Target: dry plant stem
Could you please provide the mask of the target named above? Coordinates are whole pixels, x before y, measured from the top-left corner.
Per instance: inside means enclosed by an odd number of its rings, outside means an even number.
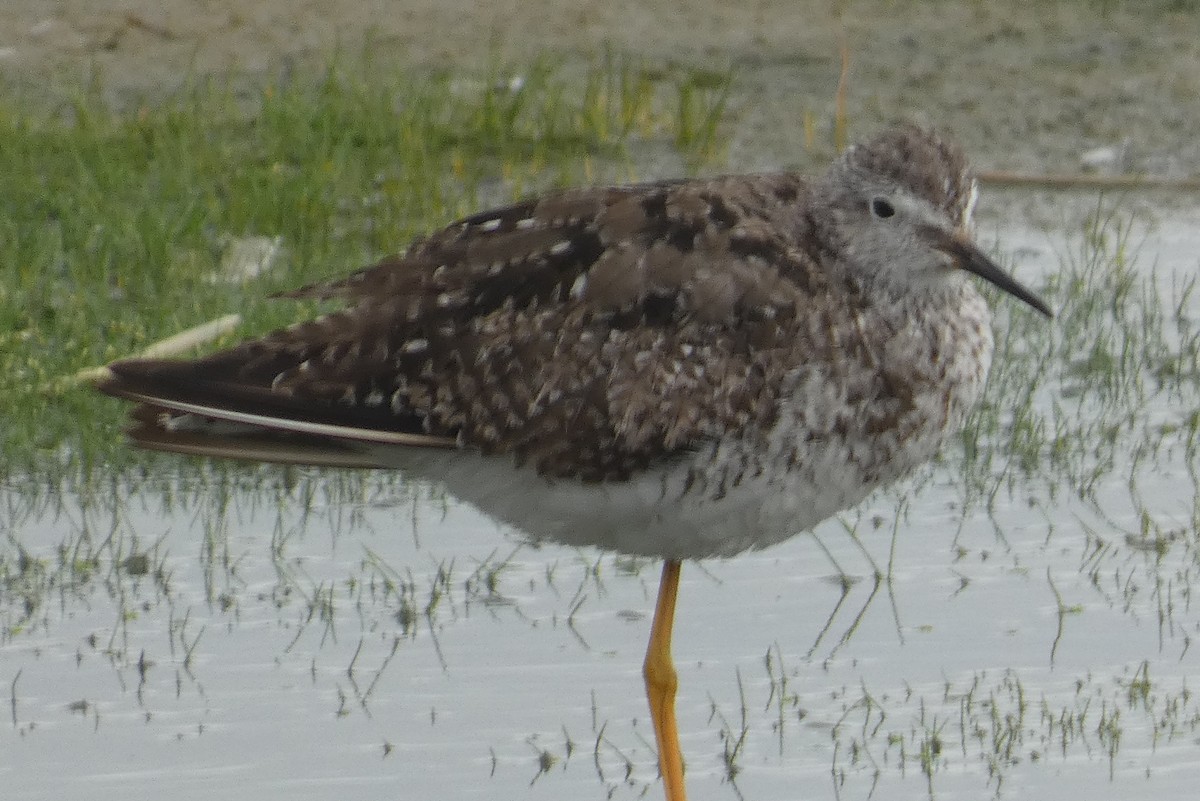
[[[1148,176],[1132,174],[1104,175],[1080,174],[1037,174],[995,170],[985,170],[978,173],[978,179],[984,183],[997,186],[1026,186],[1059,189],[1093,189],[1097,188],[1134,189],[1164,189],[1180,191],[1200,191],[1200,178],[1171,178],[1160,176]]]
[[[140,358],[164,358],[176,355],[214,340],[236,328],[241,322],[241,316],[237,314],[230,314],[185,330],[152,344],[140,353]],[[83,383],[95,383],[109,376],[108,368],[102,366],[85,369],[75,374],[75,381]]]
[[[841,63],[838,84],[835,97],[835,124],[834,133],[836,150],[840,153],[845,150],[848,141],[847,104],[850,58],[850,52],[844,29],[843,28],[839,49]]]

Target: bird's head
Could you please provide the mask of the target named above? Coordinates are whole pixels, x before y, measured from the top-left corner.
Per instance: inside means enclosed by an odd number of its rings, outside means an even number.
[[[819,183],[818,193],[832,214],[832,234],[837,238],[844,266],[866,282],[886,284],[899,290],[920,291],[959,282],[962,271],[972,273],[1050,317],[1052,312],[1042,299],[1003,270],[975,244],[970,235],[971,218],[977,192],[976,181],[960,148],[935,133],[913,125],[899,125],[847,150]]]

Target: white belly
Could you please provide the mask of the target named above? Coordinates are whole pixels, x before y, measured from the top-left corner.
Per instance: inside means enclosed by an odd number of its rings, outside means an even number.
[[[615,550],[630,554],[681,559],[731,555],[776,544],[858,503],[871,492],[896,480],[933,457],[948,434],[957,431],[979,396],[990,365],[992,341],[983,300],[971,290],[964,297],[963,325],[943,320],[931,336],[929,327],[901,326],[870,365],[802,368],[781,405],[774,428],[749,437],[742,431],[636,474],[627,481],[591,482],[543,477],[529,467],[515,467],[511,458],[455,450],[373,449],[370,453],[383,464],[444,485],[451,494],[533,539]],[[921,371],[925,377],[899,412],[889,412],[863,390],[879,377],[880,364]],[[914,352],[942,355],[914,361]]]

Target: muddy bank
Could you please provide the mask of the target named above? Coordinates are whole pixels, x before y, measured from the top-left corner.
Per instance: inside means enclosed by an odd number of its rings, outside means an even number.
[[[895,117],[913,117],[953,129],[981,166],[1025,170],[1075,171],[1085,153],[1110,147],[1116,159],[1100,167],[1175,176],[1200,174],[1200,13],[1170,10],[1179,3],[999,2],[868,0],[838,3],[752,2],[618,2],[581,7],[567,0],[510,0],[482,5],[468,0],[332,0],[296,3],[289,0],[58,0],[10,0],[0,8],[0,74],[10,83],[53,94],[82,78],[98,77],[115,103],[130,104],[167,95],[190,75],[232,72],[253,76],[302,71],[325,62],[333,51],[359,53],[365,43],[380,60],[409,70],[484,70],[527,63],[532,52],[558,57],[567,65],[593,59],[606,50],[654,63],[682,62],[735,69],[736,81],[727,169],[765,169],[821,163],[832,151],[828,135],[806,149],[801,128],[807,114],[824,133],[829,130],[843,41],[852,59],[849,107],[852,133],[868,131]]]

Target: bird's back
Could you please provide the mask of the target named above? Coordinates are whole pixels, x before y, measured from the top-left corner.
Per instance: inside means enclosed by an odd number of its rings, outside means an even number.
[[[799,176],[783,173],[567,191],[469,217],[419,240],[406,252],[336,282],[298,289],[292,297],[341,299],[347,308],[194,361],[119,361],[100,390],[141,403],[132,437],[148,447],[202,454],[348,465],[400,467],[447,483],[451,491],[534,536],[663,556],[701,556],[765,545],[806,528],[927,459],[960,422],[981,388],[992,352],[986,305],[970,285],[956,276],[933,294],[874,292],[869,275],[846,267],[855,258],[832,200]],[[918,129],[906,129],[878,145],[884,163],[868,173],[896,182],[912,167],[887,161],[916,154],[941,170],[961,170],[957,161],[940,161],[945,144]],[[963,182],[924,174],[912,179],[927,205],[956,225],[964,216]]]

